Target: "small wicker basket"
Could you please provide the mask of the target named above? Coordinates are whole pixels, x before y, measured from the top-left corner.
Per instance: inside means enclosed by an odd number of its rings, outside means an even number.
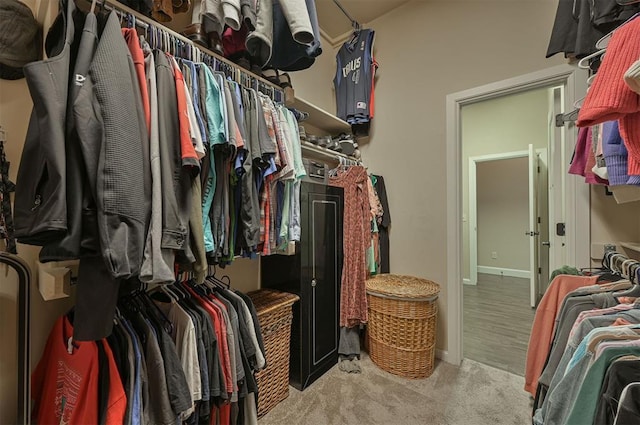
[[[258,405],[257,412],[259,418],[263,416],[279,403],[289,396],[289,375],[291,326],[293,317],[292,308],[293,304],[299,299],[298,295],[267,289],[264,289],[248,293],[255,306],[262,333],[265,348],[266,368],[256,373],[256,378],[258,389]]]
[[[425,378],[431,375],[434,366],[437,311],[437,300],[440,289],[438,284],[428,280],[410,276],[383,274],[369,279],[366,284],[369,319],[367,331],[369,354],[373,362],[380,368],[393,374],[409,378]]]

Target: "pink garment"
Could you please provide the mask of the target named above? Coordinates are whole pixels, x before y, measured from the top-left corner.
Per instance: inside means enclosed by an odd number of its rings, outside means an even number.
[[[571,164],[569,168],[569,174],[585,176],[584,172],[587,160],[587,156],[588,152],[587,147],[587,139],[590,139],[590,128],[585,127],[578,129],[578,135],[574,152],[573,158]]]
[[[598,158],[598,156],[600,157],[604,155],[603,150],[603,141],[604,123],[602,123],[598,125],[598,136],[596,149],[595,153]]]
[[[587,184],[593,184],[608,185],[608,181],[594,174],[592,170],[596,163],[596,162],[592,146],[593,139],[591,127],[589,127],[586,143],[586,147],[585,151],[586,161],[584,172],[585,180]]]
[[[227,58],[233,57],[246,52],[246,44],[245,44],[248,31],[246,24],[243,24],[239,30],[235,32],[231,27],[227,27],[223,34],[222,39],[222,43],[224,55]]]
[[[570,333],[569,340],[573,338],[574,333],[578,327],[579,324],[587,318],[592,317],[605,315],[618,312],[630,310],[630,309],[634,308],[634,304],[619,304],[610,308],[600,309],[595,309],[581,312],[575,322],[572,328]]]
[[[598,276],[586,276],[558,275],[551,283],[537,308],[532,327],[527,353],[525,369],[525,390],[535,397],[538,380],[543,369],[552,341],[556,317],[566,295],[578,288],[595,284]]]
[[[595,353],[591,361],[591,364],[597,360],[606,349],[616,347],[636,347],[640,346],[640,340],[611,340],[602,342],[597,345]]]
[[[343,239],[344,255],[340,303],[340,327],[352,327],[368,321],[368,317],[365,282],[366,278],[366,251],[371,244],[371,209],[369,201],[368,186],[366,182],[369,178],[364,167],[358,166],[352,166],[344,170],[340,170],[337,175],[330,178],[330,185],[344,188],[344,212]]]

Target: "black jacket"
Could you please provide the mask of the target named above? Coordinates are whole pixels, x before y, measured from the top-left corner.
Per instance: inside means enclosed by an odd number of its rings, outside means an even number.
[[[150,216],[151,192],[151,181],[148,138],[134,65],[121,31],[117,15],[113,11],[108,18],[102,33],[85,82],[75,102],[75,118],[84,125],[78,126],[83,156],[87,170],[89,192],[95,201],[97,230],[104,262],[112,278],[127,278],[139,274]]]
[[[17,176],[15,203],[15,235],[19,242],[34,245],[41,245],[62,239],[67,231],[66,173],[65,152],[66,120],[70,74],[72,62],[72,46],[75,36],[73,15],[76,8],[73,1],[60,0],[59,13],[47,36],[45,49],[48,59],[28,64],[23,68],[34,106],[29,124],[24,148]]]

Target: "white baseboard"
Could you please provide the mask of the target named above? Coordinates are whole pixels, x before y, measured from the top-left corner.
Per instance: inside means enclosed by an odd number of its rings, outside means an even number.
[[[470,279],[464,278],[463,279],[463,284],[468,285],[472,285],[472,283]]]
[[[513,277],[520,278],[524,278],[528,279],[531,275],[531,272],[527,270],[521,270],[504,268],[484,266],[477,266],[478,273],[490,274],[493,275]]]
[[[453,360],[449,354],[450,353],[446,350],[436,349],[435,352],[435,357],[445,362],[453,364],[456,364]]]

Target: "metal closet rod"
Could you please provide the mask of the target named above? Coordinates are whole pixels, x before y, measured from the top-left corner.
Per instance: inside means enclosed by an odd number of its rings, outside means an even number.
[[[348,155],[338,152],[333,151],[329,149],[317,146],[309,142],[301,141],[301,146],[302,150],[316,154],[328,158],[337,162],[339,162],[339,158],[341,157],[349,161],[351,161],[357,164],[362,164],[362,161]]]
[[[333,0],[333,1],[336,5],[342,12],[351,22],[353,27],[355,28],[359,28],[360,26],[359,22],[352,17],[338,0]]]
[[[165,26],[160,23],[145,16],[123,4],[116,0],[97,0],[97,6],[102,6],[107,5],[114,9],[133,15],[137,21],[141,21],[145,26],[152,26],[168,33],[184,42],[189,44],[203,53],[221,62],[225,63],[238,71],[251,77],[282,93],[282,97],[284,100],[284,92],[282,88],[278,86],[258,75],[253,73],[248,70],[238,67],[238,65],[203,46],[196,44],[188,38]],[[84,0],[85,3],[92,4],[92,0]]]

